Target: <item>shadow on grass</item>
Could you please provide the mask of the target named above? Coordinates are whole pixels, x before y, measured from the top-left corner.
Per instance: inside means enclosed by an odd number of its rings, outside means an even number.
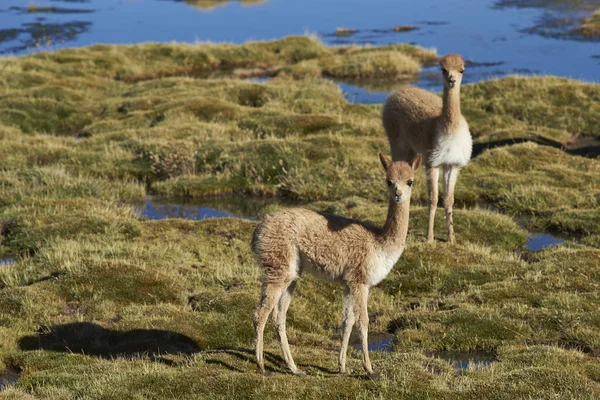
[[[79,322],[40,328],[36,334],[24,336],[18,340],[19,349],[26,351],[39,350],[82,354],[109,359],[120,357],[129,358],[148,357],[153,361],[159,362],[171,366],[177,366],[178,363],[162,356],[169,354],[188,356],[195,354],[216,356],[220,354],[232,356],[244,362],[255,364],[254,349],[239,347],[225,347],[214,349],[203,349],[190,337],[173,331],[150,329],[136,329],[128,331],[109,330],[95,323],[85,322]],[[265,352],[265,359],[268,363],[265,367],[269,372],[284,373],[290,373],[283,358],[270,352]],[[206,363],[220,366],[234,372],[248,372],[217,358],[205,359]],[[316,369],[326,374],[334,375],[338,372],[320,366],[307,364],[302,366]]]
[[[22,337],[18,343],[21,350],[46,350],[60,352],[78,353],[112,359],[119,356],[124,357],[132,357],[147,354],[160,362],[159,354],[179,354],[188,355],[199,352],[200,348],[194,340],[182,334],[170,331],[150,329],[137,329],[129,331],[118,331],[107,329],[97,324],[85,322],[52,326],[40,329],[37,334]]]
[[[242,361],[255,364],[256,360],[254,356],[254,350],[246,348],[240,347],[231,348],[227,347],[204,351],[203,354],[224,354],[232,356]],[[285,374],[292,374],[292,372],[288,369],[285,360],[280,356],[266,351],[264,352],[265,364],[265,369],[270,372]],[[332,375],[338,375],[338,371],[329,369],[324,367],[313,364],[298,363],[299,368],[311,368],[319,371],[322,373]],[[204,361],[209,364],[214,364],[222,366],[232,371],[241,372],[245,372],[221,360],[215,359],[209,359]]]

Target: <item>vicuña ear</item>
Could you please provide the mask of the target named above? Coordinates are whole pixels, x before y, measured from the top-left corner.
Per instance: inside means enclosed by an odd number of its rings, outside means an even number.
[[[413,171],[416,171],[420,166],[422,162],[422,156],[419,152],[412,161],[411,163]]]
[[[392,161],[382,153],[379,153],[379,157],[382,164],[386,172],[391,165],[392,163]]]

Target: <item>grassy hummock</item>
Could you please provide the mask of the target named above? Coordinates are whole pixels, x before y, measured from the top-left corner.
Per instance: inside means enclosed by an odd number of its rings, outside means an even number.
[[[596,37],[600,36],[600,8],[589,18],[585,19],[581,27],[580,26],[580,31],[583,35],[591,37]]]
[[[265,2],[267,0],[233,0],[235,1],[229,0],[182,0],[187,4],[205,11],[210,11],[216,8],[216,7],[224,5],[231,2],[238,2],[245,6],[259,5]]]
[[[342,289],[306,276],[299,283],[288,317],[288,335],[296,361],[309,375],[298,378],[287,373],[272,328],[266,330],[266,366],[277,374],[266,379],[255,372],[251,316],[259,295],[259,271],[248,244],[256,222],[232,218],[193,221],[178,219],[150,221],[138,217],[134,205],[152,195],[199,197],[229,193],[272,196],[304,202],[306,207],[381,224],[386,216],[385,181],[376,154],[389,148],[380,123],[380,107],[348,103],[331,78],[382,78],[413,76],[437,55],[410,45],[329,48],[309,38],[286,38],[278,41],[230,45],[147,44],[132,46],[95,46],[0,60],[0,144],[0,257],[13,257],[16,263],[0,263],[0,371],[20,371],[19,380],[0,393],[0,398],[230,398],[333,397],[460,398],[598,398],[600,394],[599,332],[600,246],[599,236],[600,162],[537,143],[522,143],[483,150],[463,171],[457,185],[455,215],[458,244],[446,244],[442,209],[437,216],[435,245],[426,243],[426,188],[422,171],[417,175],[406,251],[386,280],[371,290],[371,332],[393,334],[392,353],[372,352],[374,364],[384,377],[376,382],[365,380],[358,350],[350,349],[350,375],[336,374]],[[512,77],[464,87],[463,109],[481,144],[534,133],[559,142],[573,134],[597,135],[597,85],[550,77]],[[525,227],[571,234],[566,244],[534,253],[527,252]],[[461,372],[438,355],[447,352],[483,352],[495,360],[490,366],[474,366]],[[263,75],[272,77],[261,83],[241,78]],[[284,206],[266,206],[263,214]]]

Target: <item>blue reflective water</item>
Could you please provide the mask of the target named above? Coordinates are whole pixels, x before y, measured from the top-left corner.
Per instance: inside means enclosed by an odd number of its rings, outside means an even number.
[[[490,366],[496,360],[495,356],[491,353],[480,351],[470,350],[472,351],[441,351],[428,354],[430,356],[441,359],[449,363],[455,368],[461,370],[473,368]],[[392,334],[375,332],[369,332],[368,348],[369,352],[389,352],[393,351],[392,342],[394,337]],[[351,338],[352,347],[361,351],[360,339],[354,332]]]
[[[241,218],[238,215],[228,212],[206,207],[196,205],[174,204],[157,204],[151,201],[146,201],[143,206],[138,207],[138,213],[145,218],[151,220],[159,220],[171,218],[178,218],[196,220],[201,220],[209,218],[223,218],[230,217]],[[254,218],[248,217],[244,218],[254,220]]]
[[[369,332],[368,337],[368,352],[390,352],[393,350],[392,345],[393,335],[388,333],[374,332]],[[350,343],[352,347],[358,350],[362,350],[362,348],[359,335],[354,331],[350,339]]]
[[[365,88],[342,82],[336,82],[344,94],[346,100],[353,103],[368,104],[374,104],[383,103],[389,95],[391,90],[398,88],[404,84],[400,84],[389,88],[389,90],[378,90]]]
[[[544,233],[532,233],[529,237],[526,243],[526,246],[529,251],[539,251],[545,248],[562,244],[565,241],[550,234]]]
[[[0,392],[6,389],[6,387],[17,382],[20,376],[21,371],[15,367],[7,366],[4,371],[0,371]]]
[[[9,257],[7,258],[0,258],[0,268],[3,267],[7,267],[12,266],[16,264],[16,260],[13,258]]]
[[[437,0],[372,0],[368,2],[356,0],[272,0],[247,4],[237,1],[225,2],[209,10],[192,5],[193,1],[155,0],[56,0],[37,3],[40,7],[49,6],[50,10],[42,8],[27,10],[32,0],[3,0],[0,4],[0,52],[21,54],[47,48],[53,49],[68,46],[81,46],[97,43],[134,43],[150,41],[180,41],[185,42],[208,41],[240,43],[249,40],[275,39],[287,35],[317,34],[326,43],[332,45],[358,43],[384,44],[406,42],[437,48],[439,53],[458,52],[471,62],[465,77],[466,83],[510,73],[559,75],[590,81],[599,81],[600,51],[599,43],[579,41],[572,35],[563,35],[561,39],[538,29],[548,17],[548,11],[536,8],[497,7],[497,0],[451,0],[442,2]],[[425,72],[417,84],[438,91],[441,87],[436,68]],[[586,0],[585,11],[563,8],[560,15],[566,15],[574,21],[590,12],[600,0]],[[345,37],[334,36],[337,27],[357,29],[358,33]],[[412,25],[419,29],[407,32],[393,32],[391,28],[399,25]],[[382,101],[387,90],[372,91],[371,101]],[[572,30],[573,26],[567,24],[558,28]],[[362,90],[347,86],[347,92]]]
[[[240,218],[250,220],[257,220],[264,215],[265,211],[268,207],[276,207],[280,205],[292,206],[296,203],[284,202],[275,198],[262,198],[248,197],[240,195],[225,195],[219,196],[195,199],[175,198],[151,198],[135,207],[137,214],[146,219],[153,220],[160,220],[170,218],[179,218],[195,220],[201,220],[209,218],[225,218],[229,217]]]

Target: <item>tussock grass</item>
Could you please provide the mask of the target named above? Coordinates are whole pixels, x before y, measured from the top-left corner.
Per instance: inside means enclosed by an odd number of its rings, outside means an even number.
[[[582,24],[579,30],[582,34],[586,36],[595,37],[600,36],[600,8],[589,18],[585,19]]]
[[[484,135],[498,131],[499,129],[522,130],[532,133],[538,133],[562,141],[566,139],[560,131],[573,135],[600,137],[597,115],[600,111],[600,85],[586,83],[558,77],[514,77],[492,80],[472,85],[466,85],[463,89],[461,95],[462,106],[473,133],[477,135]]]

